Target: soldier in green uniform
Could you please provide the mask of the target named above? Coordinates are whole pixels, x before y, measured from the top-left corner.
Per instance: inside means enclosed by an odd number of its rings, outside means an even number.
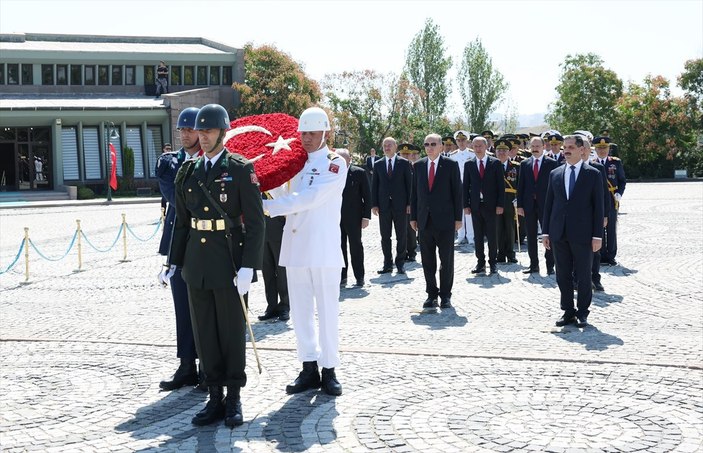
[[[517,192],[519,163],[510,160],[508,153],[514,144],[512,140],[501,138],[495,142],[496,156],[500,161],[503,168],[505,186],[504,205],[504,210],[502,214],[498,215],[496,220],[498,249],[497,258],[497,263],[517,263],[514,247],[516,231],[515,201]]]
[[[224,148],[223,138],[229,126],[229,118],[225,108],[215,103],[200,108],[195,125],[204,155],[196,160],[184,162],[176,177],[176,217],[168,264],[182,266],[182,276],[187,285],[196,346],[205,374],[205,382],[208,387],[209,402],[192,420],[193,424],[202,426],[224,419],[227,426],[234,427],[243,423],[240,389],[246,384],[245,363],[245,316],[238,296],[248,293],[254,269],[261,269],[265,231],[265,221],[258,181],[252,163],[238,154],[231,154]],[[227,387],[227,395],[224,399],[223,386]]]

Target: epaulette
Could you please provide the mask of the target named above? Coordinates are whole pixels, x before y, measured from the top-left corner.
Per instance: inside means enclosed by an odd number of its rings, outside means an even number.
[[[622,160],[621,159],[615,156],[609,156],[612,160],[618,161]]]
[[[329,160],[333,160],[341,156],[339,156],[339,155],[334,152],[330,151],[329,153],[328,151],[327,157]]]
[[[520,165],[518,161],[511,160],[509,161],[512,165],[516,166],[519,166]]]
[[[176,186],[180,185],[180,184],[192,171],[195,163],[198,159],[191,159],[193,160],[188,160],[183,163],[180,168],[176,175],[175,181],[174,182]]]

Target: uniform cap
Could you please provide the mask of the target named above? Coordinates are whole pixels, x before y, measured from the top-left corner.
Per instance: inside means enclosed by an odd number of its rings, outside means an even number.
[[[593,139],[593,146],[597,148],[606,148],[610,147],[611,140],[609,137],[605,136],[598,136]]]

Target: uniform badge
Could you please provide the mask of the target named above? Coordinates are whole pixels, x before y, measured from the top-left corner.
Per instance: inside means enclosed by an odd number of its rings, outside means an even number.
[[[254,173],[250,173],[250,179],[251,183],[255,185],[259,185],[259,182],[256,174]]]
[[[220,201],[223,203],[227,202],[228,197],[226,193],[221,193],[219,197]]]
[[[333,173],[338,174],[339,170],[339,166],[337,164],[331,163],[329,167],[329,171]]]

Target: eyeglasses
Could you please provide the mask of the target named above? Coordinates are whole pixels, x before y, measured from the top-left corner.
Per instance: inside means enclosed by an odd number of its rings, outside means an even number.
[[[431,146],[433,147],[438,145],[438,143],[434,142],[432,143],[424,143],[424,147],[431,147]]]

